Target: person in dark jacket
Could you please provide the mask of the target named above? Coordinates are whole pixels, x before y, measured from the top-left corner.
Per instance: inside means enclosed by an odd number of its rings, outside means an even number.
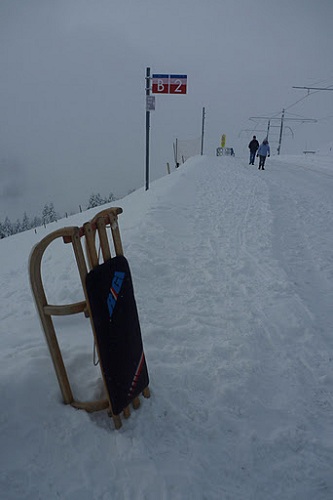
[[[248,147],[250,150],[250,159],[249,163],[250,165],[254,165],[254,164],[256,153],[259,147],[259,143],[255,135],[254,135],[248,146]]]
[[[259,165],[258,169],[260,169],[264,170],[265,161],[267,156],[269,157],[270,155],[270,148],[267,137],[266,139],[264,139],[258,150],[257,157],[259,156]]]

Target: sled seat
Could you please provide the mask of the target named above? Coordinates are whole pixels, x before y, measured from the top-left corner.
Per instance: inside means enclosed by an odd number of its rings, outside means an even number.
[[[108,393],[106,389],[106,398],[95,401],[78,401],[73,394],[56,334],[52,316],[63,316],[84,313],[85,317],[89,317],[97,352],[99,356],[96,338],[96,333],[86,286],[86,279],[89,272],[100,265],[100,251],[104,263],[114,256],[123,256],[123,250],[117,216],[124,211],[119,207],[112,207],[99,212],[93,219],[85,223],[80,227],[65,227],[49,234],[34,246],[30,255],[29,268],[31,287],[39,315],[60,388],[64,403],[69,404],[78,409],[82,409],[91,412],[107,409],[108,413],[113,419],[115,428],[119,429],[122,424],[120,414],[114,414]],[[84,294],[85,300],[75,303],[60,305],[49,304],[46,297],[41,270],[43,256],[47,248],[58,238],[62,238],[64,243],[72,245],[75,258]],[[132,408],[137,409],[140,405],[139,397],[137,396],[131,400]],[[124,418],[128,418],[130,414],[130,407],[126,405],[122,412]],[[151,397],[148,385],[142,392],[145,398]],[[102,369],[101,371],[104,385],[106,387]]]

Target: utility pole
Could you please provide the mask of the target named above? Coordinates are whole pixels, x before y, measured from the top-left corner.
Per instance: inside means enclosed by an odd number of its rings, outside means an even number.
[[[267,141],[269,137],[270,125],[270,120],[268,120],[267,133]]]
[[[277,154],[280,155],[281,145],[282,140],[283,128],[284,119],[285,109],[282,110],[281,121],[280,130],[279,141],[277,150]]]
[[[149,145],[150,123],[150,112],[148,108],[146,103],[146,160],[145,181],[145,190],[149,190]],[[147,96],[150,96],[150,69],[148,66],[146,69],[146,100],[147,102]]]
[[[201,143],[201,155],[203,155],[204,145],[204,132],[205,114],[205,107],[203,107],[202,112],[202,126]]]

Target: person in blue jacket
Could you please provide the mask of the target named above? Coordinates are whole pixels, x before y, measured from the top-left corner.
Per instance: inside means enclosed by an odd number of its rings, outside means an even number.
[[[262,170],[266,169],[264,167],[267,155],[269,158],[270,154],[270,148],[267,137],[265,138],[259,148],[257,152],[257,158],[259,155],[259,165],[258,169],[262,169]]]

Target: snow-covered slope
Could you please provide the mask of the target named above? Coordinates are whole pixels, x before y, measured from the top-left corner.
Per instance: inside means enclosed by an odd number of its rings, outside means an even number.
[[[41,229],[24,233],[0,241],[1,282],[0,293],[1,448],[0,485],[1,497],[7,500],[65,499],[69,500],[198,499],[262,500],[273,499],[329,499],[333,497],[333,393],[333,261],[332,254],[333,174],[332,157],[288,157],[270,158],[264,173],[236,158],[194,157],[169,176],[152,183],[150,191],[139,190],[120,201],[124,212],[119,218],[124,250],[131,267],[151,383],[151,399],[142,401],[141,408],[116,432],[106,413],[88,414],[63,405],[57,381],[35,309],[28,279],[28,259],[32,246],[47,233],[63,225],[80,225],[99,210],[95,209]],[[92,337],[88,321],[81,315],[57,319],[56,327],[75,394],[83,398],[98,398],[102,389],[99,370],[92,362]],[[42,273],[52,303],[69,303],[83,298],[78,277],[69,248],[60,242],[47,251]]]

